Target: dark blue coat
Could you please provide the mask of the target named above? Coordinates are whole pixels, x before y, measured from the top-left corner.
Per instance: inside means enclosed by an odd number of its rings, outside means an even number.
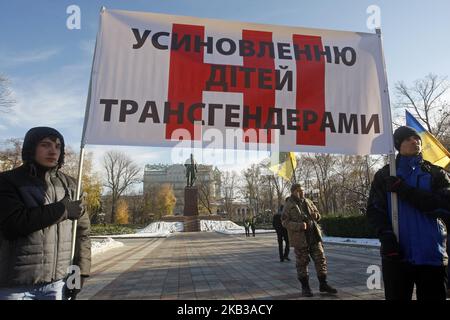
[[[432,213],[439,211],[444,212],[450,208],[450,179],[444,170],[423,160],[421,156],[411,157],[405,157],[398,155],[397,160],[397,176],[402,178],[405,185],[404,192],[399,193],[398,203],[399,223],[399,242],[402,258],[414,265],[424,265],[441,266],[447,264],[448,258],[446,251],[446,229],[441,219]],[[375,174],[369,198],[367,213],[370,222],[376,227],[378,234],[392,230],[391,215],[390,193],[386,191],[384,178],[389,176],[389,166],[385,166]]]

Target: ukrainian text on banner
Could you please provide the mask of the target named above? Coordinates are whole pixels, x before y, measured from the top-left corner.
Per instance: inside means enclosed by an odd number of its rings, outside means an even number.
[[[386,86],[380,38],[375,34],[333,31],[235,22],[114,10],[102,10],[93,67],[90,95],[86,113],[83,144],[101,144],[155,146],[180,146],[180,139],[195,146],[254,150],[260,146],[277,145],[280,151],[317,152],[351,154],[386,154],[393,150],[389,106],[383,96]]]

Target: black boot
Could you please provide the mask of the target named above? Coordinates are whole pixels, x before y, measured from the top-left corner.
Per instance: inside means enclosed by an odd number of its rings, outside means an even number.
[[[312,297],[313,295],[313,294],[309,285],[309,278],[307,277],[303,277],[305,278],[299,278],[300,284],[301,282],[302,290],[302,296],[307,297]]]
[[[319,291],[322,293],[336,294],[337,292],[337,290],[329,285],[326,280],[326,275],[321,275],[323,276],[318,276],[318,279],[320,284]]]

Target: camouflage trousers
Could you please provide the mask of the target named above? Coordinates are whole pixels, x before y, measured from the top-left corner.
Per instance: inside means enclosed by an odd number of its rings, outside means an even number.
[[[314,262],[317,276],[323,276],[327,274],[327,264],[322,243],[323,242],[317,242],[319,243],[312,244],[307,247],[295,247],[294,250],[296,257],[296,262],[297,274],[298,278],[303,278],[308,276],[308,265],[310,261],[310,255]]]

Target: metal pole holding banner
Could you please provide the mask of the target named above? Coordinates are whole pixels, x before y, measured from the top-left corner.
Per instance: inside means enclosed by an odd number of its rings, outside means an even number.
[[[80,199],[81,188],[82,178],[82,173],[84,158],[84,154],[85,150],[84,146],[81,146],[80,151],[79,163],[78,170],[77,186],[76,193],[76,200]],[[70,265],[73,265],[75,252],[76,238],[77,220],[73,220],[72,227],[72,235],[71,250],[71,254]]]
[[[384,74],[385,84],[385,88],[381,88],[383,94],[382,98],[386,104],[389,108],[389,111],[391,111],[388,85],[386,67],[384,56],[383,44],[382,39],[381,29],[377,27],[376,33],[379,37]],[[398,201],[397,194],[391,191],[391,216],[393,232],[399,240],[398,212]],[[389,155],[389,160],[390,176],[396,176],[396,164],[395,151],[392,149]],[[391,112],[387,113],[389,117],[389,125],[390,132],[393,132],[392,123],[392,117]]]
[[[83,167],[85,148],[85,133],[88,119],[91,100],[92,77],[94,66],[95,52],[96,54],[98,39],[98,32],[97,35],[92,63],[88,93],[86,104],[84,123],[83,128],[80,149],[80,153],[78,171],[78,176],[76,194],[76,199],[74,200],[79,200],[81,195],[81,188]],[[76,240],[77,220],[74,220],[72,226],[72,233],[71,252],[70,265],[73,265],[75,253]],[[106,8],[102,5],[100,13],[104,12]]]

